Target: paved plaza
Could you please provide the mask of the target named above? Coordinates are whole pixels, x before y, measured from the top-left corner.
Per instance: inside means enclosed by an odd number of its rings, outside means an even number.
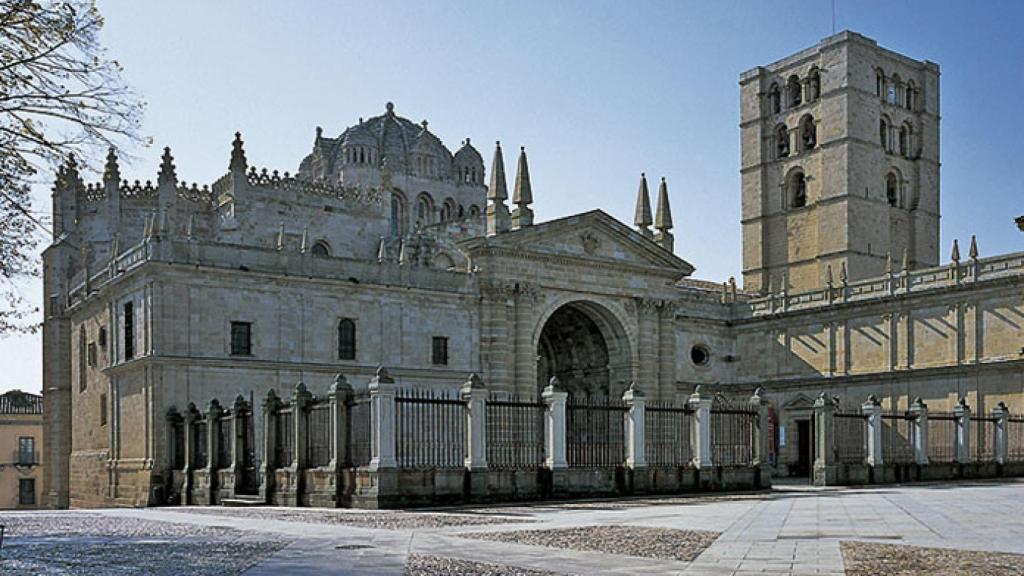
[[[251,576],[295,574],[695,574],[722,575],[757,574],[1021,574],[1024,566],[1024,518],[1020,504],[1024,494],[1024,482],[955,484],[933,484],[856,489],[783,486],[767,493],[450,508],[425,511],[366,511],[269,508],[172,508],[0,513],[7,534],[0,557],[0,573],[51,574],[245,574]]]

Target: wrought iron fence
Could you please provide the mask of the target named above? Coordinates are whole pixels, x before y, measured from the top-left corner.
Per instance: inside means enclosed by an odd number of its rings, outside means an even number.
[[[913,435],[914,416],[907,412],[891,412],[882,414],[881,430],[882,434],[882,458],[884,463],[905,464],[914,462]]]
[[[276,423],[275,448],[275,463],[277,468],[285,468],[290,467],[293,461],[295,444],[294,421],[294,413],[292,405],[288,405],[279,409],[275,416]]]
[[[1007,461],[1024,461],[1024,415],[1010,415],[1007,420],[1006,426],[1007,456]]]
[[[833,447],[836,461],[843,463],[864,463],[867,456],[867,427],[865,415],[859,411],[850,410],[848,411],[838,411],[834,413],[832,421],[833,427]]]
[[[466,427],[465,404],[459,396],[459,391],[405,390],[395,397],[396,417],[396,457],[399,468],[454,468],[464,466],[466,451]]]
[[[350,465],[356,467],[369,465],[372,456],[371,445],[371,407],[370,398],[364,395],[356,398],[349,404],[348,423],[349,428],[348,435]]]
[[[693,456],[690,435],[693,422],[693,411],[687,406],[679,406],[668,403],[650,403],[645,406],[645,453],[648,467],[665,467],[686,466],[692,464]]]
[[[312,468],[326,466],[331,463],[334,443],[332,405],[329,399],[312,402],[308,407],[307,416],[306,449],[307,465]]]
[[[995,445],[995,430],[998,419],[991,416],[972,416],[971,423],[973,429],[970,438],[970,456],[972,460],[979,462],[991,462],[995,461],[996,454]]]
[[[712,463],[718,466],[739,466],[750,465],[753,460],[754,430],[757,408],[746,403],[729,401],[719,396],[712,404],[710,416],[710,436]]]
[[[218,417],[217,452],[217,457],[216,468],[223,469],[231,467],[233,463],[233,450],[234,416],[231,412],[227,412]]]
[[[625,418],[628,408],[616,399],[578,399],[570,396],[566,406],[566,447],[568,466],[573,467],[614,467],[623,466],[625,459]]]
[[[947,412],[929,412],[928,417],[928,456],[929,462],[940,463],[946,463],[955,461],[957,440],[957,418],[955,414]]]
[[[508,399],[510,400],[488,400],[486,404],[487,444],[487,458],[489,467],[497,469],[528,469],[541,467],[544,460],[544,425],[545,405],[534,400]]]

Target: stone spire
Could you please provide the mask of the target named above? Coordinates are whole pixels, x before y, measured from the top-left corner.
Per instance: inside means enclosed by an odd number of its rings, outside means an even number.
[[[508,197],[503,158],[500,142],[497,142],[492,164],[490,185],[487,194],[488,203],[487,210],[487,235],[492,236],[508,230],[510,223],[510,216],[508,208],[505,202]]]
[[[662,247],[671,252],[674,251],[674,238],[670,231],[673,227],[672,219],[668,195],[666,178],[662,177],[659,187],[659,190],[655,223],[656,232],[653,237]]]
[[[242,140],[240,132],[236,132],[232,145],[232,151],[229,166],[229,170],[233,172],[237,171],[244,174],[248,167],[244,149],[244,144]]]
[[[116,154],[115,147],[109,147],[103,174],[103,180],[105,184],[112,183],[116,185],[119,184],[121,178],[120,175],[118,159]]]
[[[975,235],[972,235],[969,250],[969,258],[973,260],[977,260],[979,256],[979,252]]]
[[[953,244],[951,256],[951,261],[954,263],[959,263],[960,259],[961,258],[957,239],[953,239]]]
[[[533,212],[529,205],[533,202],[531,185],[525,148],[521,147],[517,168],[512,201],[516,206],[512,212],[512,230],[533,225]]]
[[[647,181],[644,173],[642,173],[637,197],[634,221],[634,224],[643,235],[650,238],[652,234],[650,227],[653,223]]]
[[[115,148],[112,145],[108,150],[103,175],[103,184],[106,196],[108,215],[108,221],[111,230],[117,230],[120,226],[120,218],[121,214],[120,201],[120,181],[121,177]]]
[[[161,159],[161,163],[157,181],[159,186],[169,183],[173,186],[177,185],[176,168],[173,162],[173,158],[169,147],[165,147]]]

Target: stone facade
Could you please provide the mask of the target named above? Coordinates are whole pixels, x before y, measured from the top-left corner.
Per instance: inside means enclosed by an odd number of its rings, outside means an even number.
[[[186,407],[240,399],[255,410],[272,389],[285,396],[299,382],[322,398],[342,372],[356,394],[365,393],[382,365],[401,389],[458,390],[470,372],[480,374],[490,397],[539,400],[542,388],[555,376],[572,396],[612,400],[637,387],[653,402],[685,401],[696,386],[746,399],[760,385],[769,403],[776,474],[803,472],[801,441],[820,391],[857,406],[872,393],[889,409],[906,408],[918,396],[940,410],[963,399],[982,412],[1000,400],[1024,412],[1024,379],[1020,323],[1024,317],[1024,253],[982,259],[975,244],[947,265],[938,265],[938,69],[877,47],[870,39],[845,31],[776,64],[744,73],[741,79],[744,285],[693,280],[693,267],[675,254],[667,183],[661,181],[654,215],[645,177],[640,184],[634,229],[599,210],[534,224],[526,151],[520,151],[511,196],[499,144],[486,185],[483,162],[467,139],[454,155],[427,129],[397,115],[393,106],[329,139],[318,128],[313,150],[294,176],[250,168],[240,135],[235,136],[227,174],[209,186],[184,185],[167,149],[155,185],[123,182],[112,151],[102,184],[83,185],[73,160],[61,169],[54,190],[54,221],[59,237],[44,253],[46,298],[44,336],[49,501],[52,506],[152,505],[166,502],[177,485],[171,416],[185,417]],[[772,129],[785,123],[788,152],[782,159]],[[787,204],[797,192],[785,185],[801,173],[802,205]],[[263,438],[253,439],[255,466],[265,459]],[[888,122],[886,147],[880,141],[880,113]],[[780,112],[773,113],[773,82],[779,87]]]
[[[0,509],[33,509],[46,505],[42,497],[44,472],[42,456],[44,452],[43,439],[43,400],[41,396],[16,390],[0,395]]]

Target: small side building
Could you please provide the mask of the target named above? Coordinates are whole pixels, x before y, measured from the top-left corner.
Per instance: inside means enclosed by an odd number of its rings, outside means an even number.
[[[0,509],[17,509],[36,508],[41,505],[42,474],[43,410],[43,396],[17,390],[12,390],[0,396]]]

